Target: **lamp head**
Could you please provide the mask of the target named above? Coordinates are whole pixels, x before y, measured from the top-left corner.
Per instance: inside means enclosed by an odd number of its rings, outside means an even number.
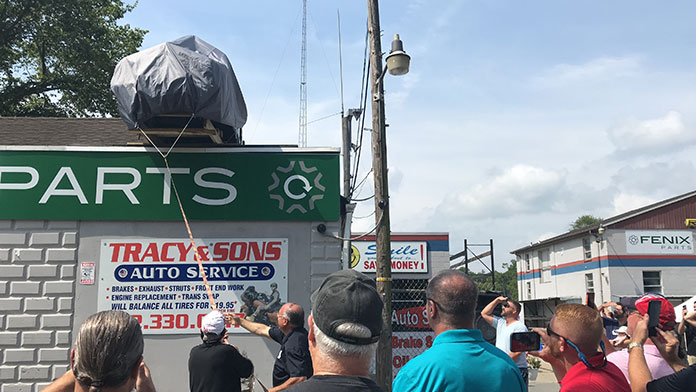
[[[391,50],[389,54],[386,58],[386,63],[389,73],[396,76],[403,75],[409,72],[410,57],[403,49],[403,43],[400,39],[398,34],[395,34],[394,39],[392,42]]]

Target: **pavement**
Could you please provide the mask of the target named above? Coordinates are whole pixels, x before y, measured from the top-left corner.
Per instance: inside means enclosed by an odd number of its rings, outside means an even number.
[[[529,380],[529,391],[540,392],[557,392],[560,390],[560,386],[557,381],[553,371],[549,363],[542,361],[542,365],[537,376],[536,380]]]

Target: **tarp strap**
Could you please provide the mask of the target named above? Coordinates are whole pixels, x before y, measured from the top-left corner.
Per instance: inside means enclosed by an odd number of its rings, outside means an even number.
[[[207,294],[213,310],[217,309],[207,277],[192,233],[189,222],[175,184],[174,177],[169,166],[167,158],[170,153],[194,117],[193,113],[189,120],[177,137],[172,145],[169,149],[166,154],[162,153],[162,152],[142,129],[138,125],[138,128],[145,137],[157,151],[163,159],[168,173],[171,180],[171,185],[178,203],[194,252],[194,257],[198,264],[200,273],[206,288]]]

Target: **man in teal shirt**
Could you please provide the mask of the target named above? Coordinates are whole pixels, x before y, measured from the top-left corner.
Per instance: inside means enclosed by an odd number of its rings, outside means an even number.
[[[394,392],[411,391],[436,391],[440,392],[457,391],[524,392],[526,387],[515,362],[504,352],[483,340],[480,330],[473,329],[478,290],[474,282],[459,270],[445,270],[433,277],[426,288],[426,310],[430,325],[436,336],[431,348],[410,361],[399,371],[392,387]]]

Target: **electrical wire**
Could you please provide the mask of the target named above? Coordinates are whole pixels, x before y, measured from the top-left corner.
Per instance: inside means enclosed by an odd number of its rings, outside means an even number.
[[[309,124],[323,120],[337,115],[342,114],[342,112],[337,112],[314,120],[307,122],[307,125],[309,125]]]
[[[369,84],[369,76],[370,64],[368,60],[369,36],[369,31],[367,28],[367,21],[366,24],[366,28],[362,77],[361,84],[361,88],[360,107],[361,113],[358,137],[356,145],[356,158],[352,175],[352,182],[348,196],[349,200],[355,191],[357,178],[362,150],[363,136],[364,132],[362,132],[366,116],[366,110],[367,92]]]
[[[375,226],[369,231],[358,236],[354,237],[347,238],[338,236],[331,234],[327,234],[326,232],[322,233],[323,235],[343,241],[353,241],[367,236],[374,232],[380,225],[383,217],[383,213]]]
[[[257,121],[256,125],[253,130],[255,134],[257,130],[263,117],[263,115],[275,82],[280,69],[291,39],[295,31],[299,17],[302,11],[298,11],[296,18],[292,26],[292,28],[282,52],[281,57],[275,72],[272,79],[271,84],[267,93]]]
[[[331,68],[329,64],[328,58],[324,49],[322,43],[320,39],[316,40],[319,42],[319,46],[321,50],[328,69],[329,71],[329,76],[330,76],[337,94],[340,94],[333,73],[331,72]],[[314,31],[318,34],[318,30],[316,24],[310,9],[309,14],[310,18],[314,27]]]

